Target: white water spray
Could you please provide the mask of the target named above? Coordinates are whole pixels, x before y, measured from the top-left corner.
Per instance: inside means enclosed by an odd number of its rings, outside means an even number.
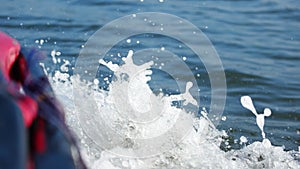
[[[209,168],[275,168],[275,169],[288,168],[296,169],[300,166],[299,162],[292,157],[289,152],[283,151],[282,147],[278,147],[270,145],[266,146],[267,139],[264,139],[263,142],[255,142],[247,146],[240,150],[232,150],[228,152],[222,151],[219,147],[222,140],[221,137],[226,133],[211,127],[211,123],[205,117],[207,112],[202,111],[200,118],[193,117],[193,121],[191,125],[198,130],[193,130],[178,144],[172,149],[160,155],[142,159],[130,158],[113,154],[108,151],[96,149],[93,143],[89,142],[88,138],[83,131],[80,125],[77,117],[78,111],[74,105],[72,82],[79,80],[78,77],[71,76],[67,73],[57,71],[53,77],[49,77],[53,87],[59,99],[65,107],[67,119],[67,123],[76,134],[80,142],[82,154],[90,169],[148,169],[177,168],[186,169]],[[130,149],[130,141],[138,136],[145,136],[149,135],[149,131],[140,128],[130,123],[127,124],[124,122],[120,129],[130,131],[123,141],[129,141],[126,147],[121,148],[118,143],[112,149],[116,148],[126,152]],[[100,105],[99,109],[105,111],[107,115],[113,115],[116,110],[109,100],[109,93],[98,90],[94,90],[96,99]],[[257,124],[263,133],[264,118],[271,115],[270,109],[265,109],[264,114],[257,113],[249,96],[244,96],[241,100],[243,106],[253,112],[257,118]],[[170,95],[170,100],[175,99],[184,99],[189,98],[189,91],[191,84],[187,83],[185,92],[180,97],[176,95]],[[81,82],[80,87],[83,93],[88,91],[87,87],[94,83],[90,82]],[[159,126],[153,126],[151,133],[160,133],[163,128]],[[124,63],[130,68],[136,66],[133,63],[128,62]],[[110,68],[117,70],[118,66],[110,63]],[[133,81],[143,86],[144,81]],[[248,140],[244,138],[240,138],[243,143]],[[162,121],[161,126],[169,125]],[[83,104],[89,104],[84,102],[85,98],[83,97]],[[140,90],[147,90],[143,88]]]
[[[265,117],[269,117],[272,113],[270,109],[269,108],[265,108],[263,114],[258,114],[253,104],[252,100],[250,96],[245,96],[241,97],[241,104],[246,108],[250,110],[256,117],[256,122],[261,131],[262,137],[264,139],[266,139],[265,133],[264,131]]]

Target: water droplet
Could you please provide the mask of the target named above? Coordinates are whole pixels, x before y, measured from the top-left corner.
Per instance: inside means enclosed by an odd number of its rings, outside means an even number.
[[[226,121],[227,117],[226,116],[222,116],[221,120],[224,121]],[[197,73],[197,75],[198,75],[198,74]]]
[[[241,136],[240,139],[240,144],[245,143],[249,142],[248,141],[246,137],[245,136]]]
[[[99,84],[99,80],[98,79],[94,79],[94,84],[97,85]]]
[[[42,38],[40,41],[40,45],[43,45],[44,41]]]

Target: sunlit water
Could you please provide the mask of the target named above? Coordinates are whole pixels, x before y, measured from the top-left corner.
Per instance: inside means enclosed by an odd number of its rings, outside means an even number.
[[[251,168],[260,168],[264,166],[268,168],[299,168],[299,164],[292,159],[300,159],[295,152],[285,152],[281,149],[299,151],[300,131],[299,115],[300,109],[300,73],[299,65],[300,41],[300,0],[289,0],[285,1],[275,0],[231,1],[205,1],[189,0],[185,1],[173,0],[155,1],[143,0],[114,1],[110,2],[89,0],[85,1],[72,0],[63,2],[58,0],[38,2],[33,0],[25,1],[15,1],[2,3],[0,7],[0,28],[18,39],[23,46],[34,46],[40,48],[49,56],[49,61],[44,63],[53,78],[53,84],[56,92],[64,104],[68,115],[68,123],[76,128],[78,120],[71,118],[75,117],[75,109],[73,101],[71,79],[76,79],[72,74],[72,68],[80,51],[89,37],[102,26],[114,19],[133,13],[154,11],[170,13],[188,20],[197,26],[209,37],[219,54],[224,66],[227,80],[227,100],[221,123],[216,129],[209,129],[207,121],[202,117],[196,121],[207,127],[209,135],[203,134],[199,135],[196,131],[191,133],[182,144],[183,150],[175,149],[171,152],[160,157],[144,161],[121,159],[108,153],[100,154],[97,150],[92,156],[89,148],[83,146],[89,165],[95,167],[105,166],[109,169],[113,166],[121,168],[142,168],[151,166],[155,168],[202,168],[210,168],[231,168],[231,166]],[[107,59],[112,55],[125,57],[129,50],[139,50],[147,48],[164,48],[177,54],[191,67],[202,92],[200,94],[200,111],[202,107],[208,108],[210,101],[210,87],[208,76],[202,63],[194,59],[194,54],[182,44],[170,38],[151,35],[140,35],[123,41],[107,54]],[[257,114],[254,114],[240,103],[241,97],[246,95],[251,96]],[[165,83],[172,83],[166,75],[151,77],[153,81],[161,81]],[[263,114],[265,108],[270,108],[272,114],[266,118]],[[163,84],[149,84],[152,90],[159,89]],[[262,129],[272,146],[266,140],[262,143]],[[105,86],[105,80],[98,79],[100,86]],[[228,150],[232,148],[241,148],[243,149],[226,152],[222,150]],[[258,126],[256,122],[261,123],[264,118],[263,128]],[[171,90],[163,90],[164,93],[175,93]],[[99,91],[99,97],[106,98],[103,93]],[[153,75],[161,75],[154,70]],[[117,60],[120,65],[125,62]],[[137,109],[140,104],[134,104]],[[57,78],[64,78],[59,82]],[[84,92],[85,84],[81,88]],[[219,140],[219,136],[226,139]],[[260,120],[255,119],[260,115]],[[104,71],[109,75],[110,71]],[[183,78],[186,73],[182,72]]]

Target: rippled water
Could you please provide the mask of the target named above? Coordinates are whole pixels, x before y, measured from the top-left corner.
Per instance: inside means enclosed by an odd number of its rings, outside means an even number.
[[[234,139],[239,139],[242,135],[247,137],[250,143],[261,138],[259,130],[255,123],[255,118],[252,113],[242,107],[239,102],[241,95],[251,95],[258,111],[262,112],[265,107],[270,107],[274,114],[266,119],[265,130],[267,136],[274,145],[283,145],[288,149],[297,149],[300,144],[300,70],[299,66],[300,62],[300,0],[290,0],[282,1],[278,0],[228,1],[167,0],[163,2],[146,0],[142,2],[137,0],[119,1],[103,1],[89,0],[85,1],[73,0],[63,2],[58,0],[38,2],[33,0],[23,1],[16,1],[2,2],[0,9],[0,28],[19,40],[22,45],[39,47],[50,56],[50,52],[54,50],[61,52],[59,57],[69,59],[73,65],[80,50],[88,38],[101,27],[112,20],[129,14],[141,12],[163,12],[173,14],[190,21],[204,32],[212,42],[219,54],[224,66],[227,80],[227,99],[224,114],[227,118],[217,127],[226,130]],[[123,54],[130,48],[140,49],[165,46],[170,50],[182,56],[188,56],[193,55],[189,50],[179,48],[173,38],[153,36],[146,36],[132,37],[140,40],[142,44],[125,44],[118,49]],[[201,76],[197,78],[202,90],[200,103],[207,108],[210,101],[209,92],[209,84],[206,72],[201,64],[198,72]],[[190,65],[195,66],[199,64],[192,59],[188,60]],[[48,62],[48,66],[54,69],[59,67]],[[233,147],[239,147],[232,142]]]

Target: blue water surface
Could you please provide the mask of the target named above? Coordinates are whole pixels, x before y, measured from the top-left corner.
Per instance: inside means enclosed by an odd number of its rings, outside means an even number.
[[[114,0],[110,1],[98,0],[88,0],[84,1],[76,0],[63,1],[57,0],[50,1],[18,0],[1,2],[0,11],[0,29],[8,33],[20,41],[23,46],[29,46],[40,47],[49,57],[52,50],[60,51],[62,55],[58,57],[67,58],[74,65],[82,47],[91,35],[104,25],[113,20],[126,15],[142,12],[162,12],[172,14],[188,20],[204,32],[215,47],[222,61],[226,75],[227,87],[227,97],[225,109],[223,115],[227,117],[225,121],[222,121],[218,128],[226,130],[231,137],[232,147],[239,147],[232,142],[243,135],[247,137],[250,143],[261,139],[259,128],[255,125],[255,116],[249,111],[240,105],[240,97],[244,95],[250,95],[253,99],[258,112],[262,112],[265,107],[270,107],[274,114],[266,119],[265,130],[267,136],[274,145],[284,145],[286,149],[297,149],[300,144],[300,50],[300,0],[258,0],[246,1],[226,0],[210,1],[188,0],[166,0],[162,2],[154,0],[128,0],[124,1]],[[171,38],[154,35],[141,35],[137,37],[132,37],[140,40],[142,44],[120,45],[115,50],[126,56],[128,49],[160,48],[164,46],[181,56],[188,56],[187,62],[191,68],[199,67],[198,73],[202,76],[196,78],[201,91],[200,105],[209,108],[210,98],[210,85],[206,70],[201,62],[191,59],[193,54],[190,50],[178,47],[177,41]],[[164,83],[170,83],[167,76],[161,76],[166,78]],[[55,68],[54,64],[49,63],[51,68]],[[39,43],[42,38],[43,44]]]

